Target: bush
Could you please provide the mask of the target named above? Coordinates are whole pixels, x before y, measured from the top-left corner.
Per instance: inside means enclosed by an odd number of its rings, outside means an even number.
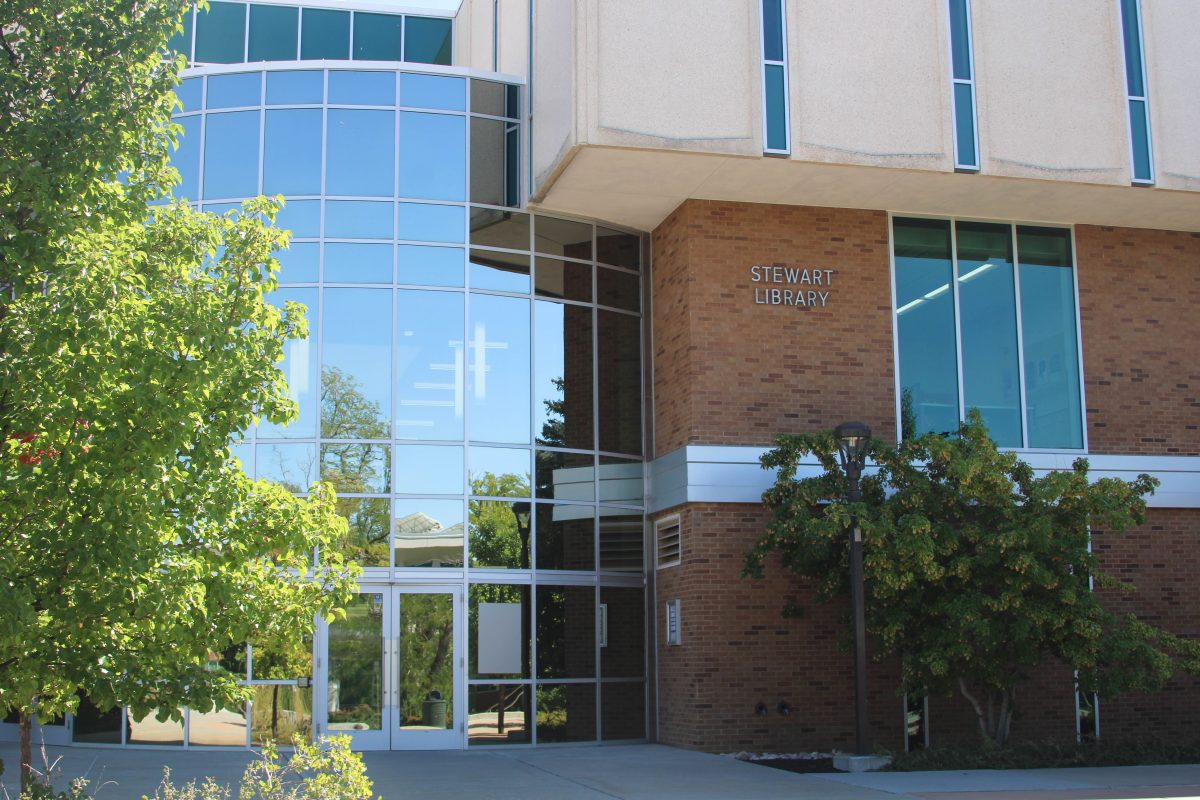
[[[888,768],[897,771],[931,771],[977,769],[1022,769],[1117,766],[1164,764],[1188,764],[1200,762],[1200,738],[1182,740],[1145,737],[1136,739],[1104,739],[1080,742],[1057,739],[1024,741],[1000,747],[983,741],[896,754]]]

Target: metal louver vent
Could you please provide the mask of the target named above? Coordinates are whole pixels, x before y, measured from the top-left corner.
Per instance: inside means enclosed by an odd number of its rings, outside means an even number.
[[[655,526],[656,540],[656,567],[660,569],[679,564],[681,555],[680,525],[680,519],[678,515],[672,515],[657,522]]]

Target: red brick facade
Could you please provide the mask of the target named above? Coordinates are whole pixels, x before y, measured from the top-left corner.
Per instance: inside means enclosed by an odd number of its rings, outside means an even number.
[[[690,200],[681,205],[654,232],[647,342],[652,358],[654,458],[689,444],[768,445],[777,433],[825,430],[847,419],[863,419],[885,440],[896,436],[888,218],[884,212]],[[853,743],[852,656],[837,645],[844,632],[844,607],[812,605],[810,588],[775,565],[761,582],[740,577],[744,554],[764,527],[765,511],[755,504],[692,503],[654,513],[655,520],[676,512],[681,518],[681,564],[656,572],[658,739],[667,743],[712,751],[850,748]],[[1200,234],[1079,226],[1076,241],[1090,451],[1115,454],[1200,454],[1200,314]],[[1119,611],[1131,610],[1179,634],[1200,637],[1199,510],[1154,509],[1146,525],[1120,539],[1097,531],[1096,544],[1104,569],[1138,584],[1136,594],[1105,597]],[[1200,710],[1200,681],[1176,680],[1162,693],[1101,702],[1102,735],[1180,734],[1189,731]],[[1046,664],[1021,687],[1014,737],[1073,736],[1076,707],[1071,672],[1062,664]],[[825,306],[801,307],[757,303],[751,266],[834,269]],[[903,714],[895,666],[877,663],[870,668],[872,735],[879,747],[903,748]],[[974,717],[962,697],[930,698],[929,727],[934,745],[976,735]],[[663,605],[679,598],[682,645],[667,647],[663,635]],[[788,600],[806,608],[799,618],[780,613]],[[778,713],[780,700],[790,704],[791,715]],[[761,701],[768,715],[753,713]]]

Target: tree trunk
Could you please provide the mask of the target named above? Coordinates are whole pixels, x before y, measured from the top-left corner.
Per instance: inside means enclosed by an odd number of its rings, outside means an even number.
[[[32,733],[32,717],[28,710],[22,709],[19,713],[19,767],[20,789],[22,795],[30,789],[33,781],[31,743]]]
[[[983,693],[986,700],[986,706],[969,689],[964,679],[959,679],[959,686],[961,694],[971,705],[976,715],[979,730],[983,739],[998,747],[1004,746],[1008,742],[1015,703],[1015,687],[1004,689],[984,688]]]

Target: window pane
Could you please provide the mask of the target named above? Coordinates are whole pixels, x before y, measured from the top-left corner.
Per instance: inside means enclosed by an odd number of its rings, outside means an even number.
[[[641,454],[641,385],[640,322],[638,318],[610,311],[598,310],[598,378],[599,450],[632,454]]]
[[[321,435],[326,438],[347,439],[352,438],[389,439],[388,411],[390,407],[391,321],[392,292],[385,289],[325,289],[323,295],[321,425]]]
[[[539,744],[561,742],[583,742],[596,740],[596,685],[592,683],[572,683],[568,684],[539,684],[537,691],[537,735]]]
[[[468,471],[471,495],[526,498],[530,497],[530,451],[526,449],[487,447],[468,447]]]
[[[600,602],[607,608],[606,644],[601,649],[601,676],[605,678],[635,678],[644,676],[644,635],[646,614],[643,588],[600,587]]]
[[[194,61],[201,63],[235,63],[243,61],[245,40],[246,10],[245,3],[210,2],[208,11],[197,10],[195,53]]]
[[[392,196],[394,159],[394,113],[387,111],[329,109],[328,114],[328,139],[326,159],[326,194],[331,195],[374,196]]]
[[[535,219],[534,246],[537,252],[551,255],[590,261],[593,257],[592,238],[592,224],[538,215]]]
[[[288,61],[295,60],[297,56],[299,9],[294,7],[267,5],[250,5],[250,27],[248,45],[248,61]]]
[[[509,151],[506,138],[506,130],[515,127],[515,123],[481,118],[471,118],[471,201],[491,205],[507,205],[509,195]]]
[[[957,79],[968,80],[972,79],[970,60],[970,39],[966,4],[967,0],[949,0],[950,16],[950,32],[952,52],[952,63],[953,77]]]
[[[213,75],[208,78],[206,108],[212,109],[261,105],[261,94],[262,72],[225,75]]]
[[[289,685],[259,685],[254,687],[254,696],[251,704],[252,714],[252,742],[255,747],[269,742],[288,747],[297,736],[303,741],[310,741],[312,728],[312,689]]]
[[[496,685],[468,685],[468,743],[470,747],[489,745],[505,745],[530,742],[531,713],[530,686],[517,684],[500,684]]]
[[[102,712],[87,696],[80,692],[79,703],[73,718],[72,741],[76,743],[101,744],[121,744],[124,719],[123,709],[119,706]]]
[[[530,215],[516,212],[481,208],[471,208],[470,229],[471,244],[519,250],[529,250]]]
[[[600,267],[597,272],[597,291],[596,304],[610,306],[636,312],[640,310],[640,281],[638,275],[621,272]]]
[[[643,464],[639,461],[612,456],[599,455],[598,482],[599,502],[620,503],[640,506],[644,501]]]
[[[352,201],[325,201],[325,237],[333,238],[392,239],[393,219],[394,207],[392,202]]]
[[[400,106],[461,111],[465,110],[465,82],[463,78],[407,73],[401,73],[400,78]]]
[[[322,71],[298,71],[294,72],[267,72],[267,105],[318,104],[322,102],[324,90],[324,80]]]
[[[536,494],[538,498],[591,502],[595,501],[595,457],[589,453],[574,453],[546,450],[538,450],[535,457],[536,481]]]
[[[592,267],[588,264],[583,264],[538,256],[535,265],[535,291],[538,295],[586,302],[590,302],[592,297]]]
[[[392,283],[392,244],[342,243],[326,243],[325,248],[324,279],[325,283]]]
[[[256,477],[278,483],[293,493],[306,493],[317,477],[317,456],[315,444],[303,443],[287,443],[265,444],[256,445]]]
[[[169,717],[161,721],[157,719],[158,709],[147,713],[140,721],[131,714],[128,718],[128,727],[127,744],[170,745],[183,746],[184,725],[181,711],[178,721]]]
[[[593,506],[558,504],[537,504],[536,567],[540,570],[567,570],[590,571],[595,570],[595,512]],[[548,454],[539,453],[539,457]]]
[[[471,249],[470,253],[469,276],[469,286],[474,289],[528,293],[530,288],[530,262],[529,255]]]
[[[304,8],[303,13],[301,35],[301,58],[305,60],[315,59],[344,60],[349,59],[350,19],[350,12],[344,11]]]
[[[642,515],[625,510],[600,507],[599,512],[599,544],[600,570],[607,570],[633,572],[640,572],[642,568],[643,538],[644,523]]]
[[[200,110],[202,104],[203,84],[203,78],[190,78],[182,81],[175,88],[175,92],[181,103],[181,112]]]
[[[271,293],[267,300],[282,309],[289,300],[302,304],[309,324],[309,339],[288,339],[284,346],[284,359],[280,366],[288,385],[288,397],[298,405],[299,416],[290,425],[276,425],[264,419],[259,425],[259,437],[308,438],[316,436],[317,407],[315,382],[317,365],[315,339],[317,324],[317,290],[309,288],[296,289],[281,289]]]
[[[961,320],[964,408],[968,411],[974,407],[980,411],[993,439],[1002,447],[1022,447],[1022,440],[1014,278],[1012,255],[1012,228],[1008,225],[960,222],[956,226],[958,265],[958,285]]]
[[[1146,114],[1145,102],[1140,100],[1129,100],[1133,157],[1133,177],[1138,180],[1148,181],[1153,179],[1150,162],[1150,145]]]
[[[539,584],[537,595],[537,673],[539,678],[590,678],[596,675],[596,611],[595,588],[591,586],[552,586]]]
[[[332,483],[337,493],[378,494],[390,492],[389,446],[384,444],[356,443],[339,443],[322,443],[321,450],[321,479]]]
[[[471,421],[470,439],[474,441],[503,442],[525,444],[530,441],[530,416],[529,301],[521,298],[481,295],[470,296],[470,319],[468,329],[468,404]]]
[[[594,448],[593,395],[593,325],[591,308],[537,300],[535,304],[535,366],[534,389],[535,434],[537,443],[542,445],[590,450]]]
[[[174,197],[192,200],[199,199],[200,130],[202,117],[192,116],[174,120],[183,128],[177,139],[177,148],[171,155],[171,165],[177,169],[180,175],[180,181],[173,191]]]
[[[601,691],[601,737],[603,741],[640,739],[645,738],[646,713],[645,700],[645,688],[642,682],[635,683],[602,683],[600,687]]]
[[[210,114],[207,118],[205,135],[204,198],[211,199],[252,197],[258,194],[259,111]]]
[[[463,504],[461,500],[403,500],[395,501],[393,532],[394,531],[395,567],[462,567],[464,560],[464,524]]]
[[[265,127],[263,173],[263,193],[269,195],[320,195],[321,183],[320,167],[322,140],[322,112],[318,109],[297,109],[293,110],[268,110],[265,114]]]
[[[400,494],[461,494],[464,489],[464,454],[462,446],[424,445],[401,445],[396,447],[394,463],[395,481],[395,491]]]
[[[359,11],[354,16],[354,42],[353,59],[365,60],[401,61],[401,38],[403,17],[401,15],[370,13]]]
[[[206,713],[195,709],[189,710],[188,737],[190,745],[221,746],[245,746],[247,741],[246,707],[243,703],[237,710],[215,709]]]
[[[1043,448],[1082,448],[1082,420],[1080,399],[1078,353],[1070,234],[1068,230],[1019,226],[1017,230],[1020,272],[1022,319],[1029,446]]]
[[[183,15],[181,20],[182,30],[172,35],[167,43],[167,49],[174,54],[182,54],[191,62],[192,31],[194,10],[190,5]]]
[[[473,113],[497,116],[505,116],[505,84],[492,81],[473,79],[471,83],[471,109]]]
[[[312,283],[317,281],[319,269],[320,245],[315,242],[292,242],[287,249],[278,251],[274,254],[280,265],[278,279],[281,284],[292,283]]]
[[[971,85],[957,82],[954,86],[955,106],[956,143],[956,153],[957,163],[962,166],[977,167],[978,165],[975,153],[976,144],[974,127],[975,119]]]
[[[396,331],[397,390],[396,403],[395,436],[400,439],[459,440],[463,438],[465,363],[463,348],[464,314],[464,294],[457,292],[437,292],[402,290],[397,292]]]
[[[452,31],[452,20],[448,19],[407,16],[405,23],[404,60],[410,62],[450,66],[452,57],[451,39]]]
[[[299,201],[287,201],[276,217],[276,224],[278,228],[291,231],[293,238],[314,238],[320,235],[320,201],[316,200]]]
[[[783,33],[781,0],[763,0],[762,6],[763,22],[763,42],[764,56],[766,60],[783,61]]]
[[[468,504],[468,546],[469,564],[472,568],[531,569],[529,503],[497,500],[470,500]]]
[[[358,498],[339,496],[336,503],[337,513],[347,520],[348,528],[344,539],[333,545],[346,559],[367,567],[390,567],[390,550],[389,535],[390,525],[389,512],[390,500],[383,498]],[[370,447],[362,445],[342,445],[343,449]],[[323,446],[323,452],[330,446]]]
[[[393,72],[377,72],[330,70],[329,75],[329,104],[379,105],[394,106],[396,98],[396,79]]]
[[[597,261],[605,264],[637,270],[640,268],[640,240],[637,235],[602,227],[597,227],[596,254]]]
[[[1141,97],[1145,95],[1142,71],[1141,43],[1139,33],[1137,0],[1120,0],[1121,15],[1123,34],[1128,94],[1132,96]]]
[[[766,149],[783,151],[788,149],[786,107],[788,98],[785,90],[784,69],[783,65],[767,64],[764,68],[765,87]]]
[[[450,243],[460,243],[464,240],[465,232],[464,210],[462,206],[437,205],[400,202],[398,209],[398,219],[397,240],[426,241]]]
[[[465,200],[466,162],[465,117],[449,115],[401,112],[399,116],[399,141],[400,161],[398,194],[402,197],[445,200]]]
[[[381,730],[383,726],[384,685],[383,632],[384,595],[380,593],[365,593],[356,596],[347,607],[345,617],[332,622],[328,625],[328,731],[363,730]]]
[[[903,439],[931,432],[949,432],[957,430],[959,421],[958,385],[953,296],[950,290],[951,275],[950,228],[947,221],[896,218],[894,222],[896,314],[899,345],[899,366],[901,393],[901,426]]]
[[[414,245],[398,245],[397,250],[397,283],[436,286],[461,287],[464,285],[464,252],[462,248],[454,247],[438,247]]]

